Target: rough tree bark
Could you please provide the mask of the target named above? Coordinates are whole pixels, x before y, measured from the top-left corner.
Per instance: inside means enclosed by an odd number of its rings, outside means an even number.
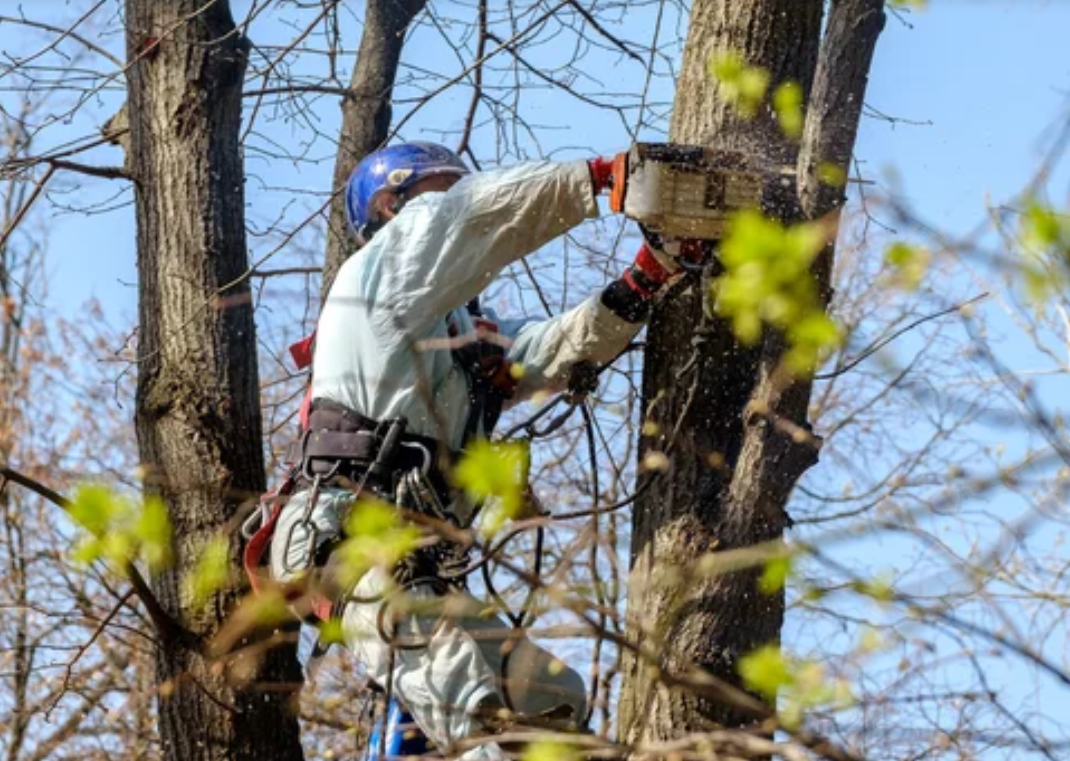
[[[658,681],[661,673],[684,674],[697,669],[738,688],[738,657],[779,639],[784,615],[784,594],[763,594],[755,587],[761,568],[679,584],[680,571],[705,554],[779,540],[790,521],[784,508],[795,482],[817,459],[819,441],[806,433],[811,381],[782,372],[783,338],[770,331],[756,349],[740,347],[726,322],[712,318],[705,333],[695,336],[694,326],[702,323],[703,289],[693,288],[660,305],[649,328],[643,387],[643,414],[661,433],[642,441],[643,451],[662,450],[671,438],[671,473],[655,478],[635,504],[628,623],[630,639],[640,645],[648,658],[626,657],[620,720],[625,741],[662,740],[715,725],[731,727],[752,723],[755,714],[734,701],[666,687]],[[831,296],[829,285],[836,220],[844,191],[817,182],[819,164],[830,161],[846,171],[852,151],[874,47],[884,20],[882,0],[835,0],[821,39],[822,0],[695,0],[670,132],[672,141],[745,152],[779,165],[798,165],[799,185],[768,200],[767,212],[785,222],[826,217],[831,221],[829,246],[812,269],[826,307]],[[751,120],[742,119],[722,97],[706,66],[711,56],[731,49],[770,73],[770,91],[789,79],[803,86],[806,121],[801,147],[784,136],[770,107]],[[698,370],[694,385],[675,380],[681,366],[696,350]],[[656,670],[646,665],[653,652],[659,657]]]
[[[364,30],[348,93],[342,101],[343,118],[333,177],[333,189],[336,194],[331,201],[321,298],[325,299],[339,268],[355,249],[355,242],[347,222],[344,194],[345,184],[356,165],[364,156],[382,146],[388,139],[392,116],[392,96],[406,29],[426,5],[426,0],[370,0],[366,5]]]
[[[230,536],[233,567],[240,567],[232,520],[240,504],[265,489],[254,321],[248,285],[239,278],[247,268],[242,158],[239,143],[242,82],[249,44],[235,28],[228,2],[196,0],[126,0],[130,137],[128,163],[135,181],[139,285],[139,355],[136,424],[147,489],[165,498],[175,530],[175,567],[154,579],[154,590],[161,604],[184,629],[161,630],[157,658],[160,728],[165,757],[174,761],[301,759],[296,719],[288,708],[288,693],[278,682],[299,679],[292,649],[272,649],[248,681],[229,680],[201,652],[240,594],[234,587],[220,591],[203,609],[194,609],[182,583],[204,546],[215,536]]]

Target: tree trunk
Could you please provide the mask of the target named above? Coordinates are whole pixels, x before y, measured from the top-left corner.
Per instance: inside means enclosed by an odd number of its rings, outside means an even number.
[[[240,150],[241,90],[249,43],[237,32],[226,0],[206,4],[199,0],[126,0],[131,167],[135,181],[139,284],[139,370],[136,409],[137,432],[147,491],[160,494],[168,504],[175,534],[175,567],[153,579],[158,601],[192,636],[162,630],[157,656],[161,740],[166,758],[176,761],[301,759],[297,723],[279,681],[297,681],[293,648],[271,650],[250,681],[230,681],[203,656],[203,648],[238,598],[238,588],[219,591],[203,609],[194,609],[182,583],[210,539],[229,535],[233,568],[238,569],[238,543],[231,522],[240,504],[265,490],[254,319],[248,284],[238,279],[247,268],[242,158]]]
[[[634,507],[628,633],[645,655],[626,657],[620,715],[621,735],[626,741],[663,740],[713,726],[736,727],[754,722],[755,713],[734,700],[664,686],[658,673],[684,674],[698,670],[738,688],[737,659],[762,645],[779,643],[784,614],[784,593],[764,594],[757,589],[760,567],[681,583],[679,575],[705,554],[778,541],[790,522],[785,507],[794,483],[817,459],[818,441],[805,432],[811,382],[782,372],[783,339],[770,330],[757,348],[744,348],[734,341],[729,324],[714,317],[702,321],[705,284],[664,301],[656,310],[648,334],[643,386],[644,420],[654,424],[658,433],[642,441],[642,453],[670,448],[671,472],[650,483]],[[883,21],[882,0],[841,0],[833,4],[825,41],[821,43],[822,0],[697,0],[693,3],[670,140],[748,153],[777,165],[800,165],[800,186],[767,199],[766,212],[788,223],[836,212],[843,199],[842,188],[829,189],[817,183],[817,166],[828,160],[846,169],[852,151],[872,53]],[[808,112],[802,147],[785,137],[771,108],[762,108],[754,119],[744,120],[718,93],[719,85],[706,68],[712,54],[736,50],[748,64],[770,72],[770,92],[789,79],[801,85]],[[828,248],[812,271],[828,306],[833,234]],[[695,381],[676,377],[693,352],[697,359]],[[657,654],[657,670],[648,667],[652,654]]]
[[[333,177],[333,189],[336,195],[332,198],[329,219],[326,255],[321,291],[324,300],[340,267],[355,249],[355,238],[350,231],[347,219],[344,192],[345,185],[356,164],[367,154],[383,146],[387,142],[392,116],[392,95],[406,30],[415,17],[426,6],[426,0],[369,0],[366,6],[364,30],[349,90],[342,104],[343,118]]]

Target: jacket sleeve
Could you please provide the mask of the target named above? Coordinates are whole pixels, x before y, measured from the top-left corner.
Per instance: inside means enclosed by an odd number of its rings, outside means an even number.
[[[612,312],[603,302],[602,294],[598,293],[591,296],[574,308],[545,321],[501,321],[500,331],[511,343],[507,355],[510,360],[520,364],[522,373],[514,401],[520,401],[539,391],[559,391],[567,387],[572,367],[581,361],[589,361],[598,366],[607,364],[623,351],[643,327],[643,323],[629,322]]]
[[[398,216],[380,230],[365,251],[362,279],[384,327],[419,336],[434,322],[479,294],[505,267],[598,213],[586,160],[565,163],[537,162],[471,175],[444,193],[426,193],[410,201]]]

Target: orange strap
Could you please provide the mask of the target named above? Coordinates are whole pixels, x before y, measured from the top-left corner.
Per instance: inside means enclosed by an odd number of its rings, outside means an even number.
[[[610,194],[609,205],[611,210],[616,213],[620,213],[624,211],[624,203],[626,195],[627,183],[628,156],[627,152],[622,152],[614,156],[612,173],[613,177],[613,181]]]
[[[284,502],[280,500],[275,505],[268,520],[260,527],[247,544],[243,553],[243,565],[254,593],[261,593],[265,591],[268,585],[267,580],[260,569],[262,558],[272,539]]]

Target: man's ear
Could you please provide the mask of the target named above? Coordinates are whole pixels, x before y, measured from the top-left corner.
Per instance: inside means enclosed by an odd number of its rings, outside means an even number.
[[[373,209],[374,213],[371,218],[383,221],[388,221],[394,217],[400,209],[400,199],[397,193],[387,190],[379,193],[373,201]]]

